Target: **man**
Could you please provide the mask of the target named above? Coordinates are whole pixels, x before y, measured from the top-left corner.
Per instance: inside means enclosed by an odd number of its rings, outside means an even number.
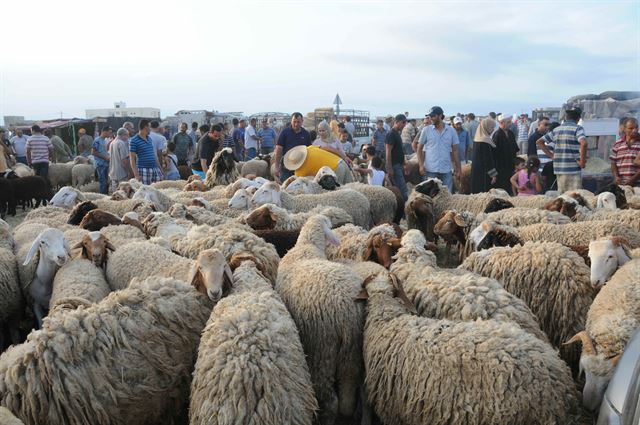
[[[164,128],[163,133],[162,133],[166,140],[169,140],[173,137],[171,136],[172,130],[170,125],[165,125]]]
[[[538,126],[528,139],[527,146],[527,156],[537,155],[537,147],[536,142],[547,133],[550,121],[548,117],[540,116],[537,121]]]
[[[51,129],[45,129],[43,134],[47,137],[49,137],[51,142],[54,147],[54,153],[52,162],[57,163],[64,163],[72,160],[73,154],[71,150],[68,145],[64,142],[62,138],[52,133]]]
[[[155,147],[149,136],[150,134],[150,122],[144,118],[139,121],[139,132],[129,142],[129,154],[132,171],[136,179],[144,184],[148,185],[163,179],[162,171],[160,170]]]
[[[439,178],[452,194],[453,192],[453,182],[452,169],[454,170],[456,179],[459,179],[460,173],[460,163],[457,146],[459,143],[457,132],[453,128],[445,125],[444,118],[444,113],[441,107],[435,106],[430,109],[429,115],[433,124],[424,128],[419,139],[417,152],[420,174],[429,178]]]
[[[512,186],[510,180],[514,173],[516,156],[519,149],[516,141],[516,137],[511,129],[512,119],[512,115],[503,114],[498,115],[498,130],[493,133],[491,137],[495,145],[495,167],[498,174],[495,187],[503,189],[512,196]]]
[[[405,155],[409,155],[413,153],[412,142],[415,137],[416,133],[415,126],[415,119],[407,120],[407,123],[402,131],[401,135],[403,142],[403,150]]]
[[[116,190],[120,182],[126,181],[133,177],[134,175],[131,169],[131,164],[129,158],[129,130],[123,127],[117,130],[116,137],[109,146],[109,155],[110,159],[109,164],[109,177],[112,192]]]
[[[630,117],[625,121],[624,134],[613,146],[610,157],[612,173],[615,179],[615,183],[619,185],[626,185],[640,187],[640,167],[634,164],[634,160],[640,156],[640,137],[638,137],[638,120]]]
[[[625,134],[625,127],[626,123],[629,118],[630,117],[623,117],[619,119],[619,123],[618,138],[620,139],[624,138]]]
[[[402,114],[398,114],[395,118],[394,124],[391,130],[388,134],[385,140],[385,151],[386,172],[388,177],[399,190],[405,202],[408,198],[407,188],[404,176],[404,165],[405,159],[402,144],[401,132],[406,124],[406,117]]]
[[[26,146],[26,152],[27,164],[33,168],[36,175],[43,177],[49,184],[48,175],[49,164],[53,157],[54,148],[49,138],[43,135],[39,125],[33,125],[31,129],[32,136],[27,139]]]
[[[164,152],[166,148],[167,144],[167,140],[162,133],[162,130],[158,121],[154,120],[150,122],[151,133],[149,133],[149,137],[153,144],[155,149],[157,161],[159,166],[162,170],[165,169],[164,156]]]
[[[565,112],[565,119],[564,123],[535,142],[554,163],[554,171],[557,177],[558,187],[558,192],[563,193],[569,190],[576,190],[582,188],[581,175],[581,169],[585,168],[586,160],[587,141],[583,127],[577,124],[581,116],[582,112],[580,108],[576,107],[572,107]],[[545,143],[554,143],[555,147],[553,153],[545,146]]]
[[[248,161],[256,157],[260,140],[257,134],[256,128],[257,122],[256,118],[250,118],[250,125],[245,129],[244,138],[245,160]]]
[[[237,152],[242,160],[245,154],[244,138],[246,125],[246,120],[242,119],[238,121],[238,126],[234,130],[232,135]]]
[[[469,134],[467,130],[463,128],[462,118],[456,116],[453,120],[453,126],[457,133],[459,142],[458,147],[459,159],[461,163],[465,163],[471,159],[471,139]]]
[[[352,138],[355,137],[355,133],[356,129],[355,125],[351,122],[351,116],[345,116],[344,119],[344,125],[346,130],[348,131]]]
[[[88,157],[91,153],[91,148],[93,144],[93,139],[90,135],[86,134],[86,131],[83,127],[78,130],[79,139],[77,145],[78,154],[84,157]]]
[[[385,159],[385,142],[389,131],[384,129],[384,122],[382,119],[378,119],[376,123],[376,129],[372,137],[371,144],[376,150],[376,155],[380,156]]]
[[[26,147],[27,137],[23,133],[22,129],[17,128],[15,134],[10,140],[10,144],[16,156],[16,161],[23,164],[27,165],[26,151]]]
[[[215,124],[210,128],[209,132],[202,136],[198,143],[200,146],[200,153],[199,157],[202,170],[205,174],[211,164],[213,158],[218,151],[222,149],[223,137],[222,135],[223,131],[223,126],[220,124]]]
[[[545,153],[542,149],[538,148],[536,152],[541,165],[539,170],[543,183],[543,192],[546,192],[550,190],[557,190],[557,179],[553,170],[553,161]],[[551,122],[547,128],[547,132],[551,131],[561,125],[557,122]],[[552,143],[544,144],[551,153],[554,149],[554,144]]]
[[[263,155],[267,155],[272,153],[274,149],[274,145],[276,140],[276,134],[274,130],[270,127],[267,119],[265,118],[262,122],[262,128],[258,132],[258,136],[261,141],[260,153]]]
[[[190,136],[187,132],[188,128],[188,124],[185,122],[181,123],[179,132],[174,135],[171,140],[175,146],[175,150],[174,152],[176,156],[178,161],[177,165],[190,165],[190,159],[192,156],[195,144]]]
[[[188,134],[190,138],[191,138],[194,145],[196,144],[199,138],[198,137],[197,132],[199,124],[196,122],[192,122],[191,127],[191,129]]]
[[[312,142],[308,131],[302,127],[303,122],[303,118],[302,114],[298,112],[293,112],[291,119],[290,126],[283,129],[278,139],[275,151],[275,175],[283,182],[289,177],[293,175],[294,170],[290,170],[283,166],[282,160],[284,155],[291,149],[296,146],[310,146]]]
[[[107,140],[112,136],[112,130],[109,126],[105,126],[101,131],[100,136],[96,137],[92,146],[92,155],[94,156],[96,167],[96,171],[98,175],[100,189],[100,193],[104,194],[108,194],[108,178],[110,158],[107,145]]]
[[[518,120],[517,125],[517,142],[520,152],[528,151],[528,139],[529,123],[528,119],[527,114],[521,114]]]
[[[478,128],[479,124],[474,113],[469,113],[468,115],[467,113],[468,120],[467,124],[465,128],[469,134],[469,135],[472,141],[474,138]]]
[[[127,139],[127,145],[128,143],[128,139],[134,136],[135,136],[136,133],[135,128],[132,122],[131,122],[128,121],[123,124],[123,128],[127,130],[129,134],[128,138]],[[128,145],[127,148],[128,150]]]

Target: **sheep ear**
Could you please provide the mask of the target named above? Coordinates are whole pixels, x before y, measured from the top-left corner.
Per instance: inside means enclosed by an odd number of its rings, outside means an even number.
[[[78,242],[70,249],[74,250],[78,249],[83,248],[84,245],[82,240]]]
[[[369,241],[363,254],[363,259],[364,261],[368,261],[371,259],[373,252],[373,239],[369,240]]]
[[[356,301],[368,300],[369,296],[367,291],[364,287],[363,289],[361,289],[357,296],[353,299]]]
[[[618,363],[621,357],[621,354],[619,354],[609,359],[614,367],[617,366]]]
[[[234,279],[233,278],[233,274],[229,264],[225,264],[224,268],[223,279],[223,293],[228,293],[228,291],[230,291],[233,286]]]
[[[38,236],[34,241],[27,254],[24,263],[23,261],[23,266],[25,266],[29,264],[33,259],[37,251],[38,251],[41,240],[41,236],[39,234]]]
[[[206,288],[202,274],[198,266],[197,262],[193,264],[190,270],[188,279],[187,280],[197,291],[202,293],[206,295]]]
[[[568,345],[572,344],[576,342],[582,342],[582,349],[583,353],[590,355],[596,355],[597,353],[593,341],[589,335],[584,330],[579,332],[575,335],[568,341],[561,345]]]
[[[460,214],[455,214],[454,219],[455,224],[461,227],[466,227],[467,225],[467,223],[464,217]]]
[[[106,249],[107,249],[113,252],[114,250],[115,252],[116,248],[108,239],[106,242]]]

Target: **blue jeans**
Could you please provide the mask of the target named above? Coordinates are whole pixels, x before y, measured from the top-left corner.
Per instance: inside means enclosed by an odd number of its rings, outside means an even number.
[[[441,173],[427,172],[426,174],[426,178],[437,178],[442,181],[442,182],[448,189],[450,193],[453,193],[453,183],[452,172],[445,173]]]
[[[178,180],[180,179],[180,175],[179,172],[175,171],[174,172],[168,173],[166,179],[169,180]]]
[[[287,169],[282,164],[281,169],[280,180],[282,184],[287,178],[288,178],[292,176],[294,173],[294,172]]]
[[[104,194],[108,194],[108,176],[109,166],[107,165],[99,165],[101,166],[96,166],[96,170],[98,175],[100,191],[100,193]]]
[[[28,165],[26,156],[16,156],[16,161],[25,165]]]
[[[394,186],[398,188],[405,202],[407,201],[408,197],[407,188],[405,179],[404,174],[404,168],[403,164],[393,164],[393,182]]]
[[[255,148],[248,148],[247,150],[246,148],[245,156],[247,161],[252,159],[256,157],[257,155],[257,149]]]

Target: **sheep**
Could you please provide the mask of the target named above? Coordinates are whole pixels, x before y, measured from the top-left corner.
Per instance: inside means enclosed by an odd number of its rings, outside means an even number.
[[[138,242],[146,240],[146,236],[140,224],[136,226],[124,224],[123,225],[109,226],[103,227],[100,231],[112,244],[116,248],[118,248],[132,242]]]
[[[12,168],[12,171],[20,178],[28,176],[34,176],[35,174],[34,170],[28,166],[24,164],[20,163],[16,163]]]
[[[255,230],[263,230],[270,229],[280,231],[291,231],[295,230],[299,231],[307,220],[313,215],[318,214],[322,214],[330,218],[332,227],[337,227],[351,222],[352,218],[343,210],[337,207],[330,207],[319,206],[314,208],[308,212],[292,213],[273,204],[265,204],[250,212],[244,219],[245,223]]]
[[[422,232],[415,229],[410,229],[402,237],[400,246],[396,254],[393,258],[394,262],[389,269],[404,282],[407,279],[414,273],[418,273],[426,267],[436,267],[436,256],[426,248],[427,242]]]
[[[161,208],[154,203],[138,199],[130,199],[122,201],[116,201],[105,198],[92,201],[99,209],[112,213],[120,217],[124,216],[127,212],[137,212],[141,220],[147,217],[152,212],[157,211]]]
[[[10,181],[0,175],[0,219],[4,220],[7,214],[12,215],[16,215],[16,203],[12,185]]]
[[[243,177],[250,175],[258,176],[264,178],[269,178],[269,165],[267,161],[255,158],[251,160],[246,162],[242,165],[240,175]]]
[[[13,238],[11,234],[9,225],[5,220],[0,219],[0,248],[3,248],[13,252],[14,244]]]
[[[205,184],[209,190],[215,186],[227,185],[231,184],[239,177],[239,173],[235,165],[235,160],[233,156],[233,152],[231,148],[223,148],[215,154],[209,167],[206,173]]]
[[[236,191],[232,197],[228,200],[227,204],[228,208],[232,209],[243,210],[250,210],[252,205],[251,202],[252,195],[245,188],[241,188]]]
[[[377,225],[385,223],[390,223],[394,222],[397,206],[396,198],[392,191],[382,186],[377,186],[360,183],[349,183],[340,187],[340,190],[351,189],[363,194],[369,201],[372,217],[373,225]]]
[[[114,292],[98,303],[49,317],[41,331],[31,333],[24,344],[12,347],[0,357],[0,402],[27,423],[108,424],[139,424],[173,422],[185,417],[192,369],[201,332],[212,309],[212,300],[183,281],[165,278],[151,278],[143,281],[136,280],[125,290]]]
[[[79,203],[87,200],[85,196],[82,192],[75,188],[70,186],[65,186],[60,188],[57,193],[53,196],[49,202],[51,205],[64,208],[72,208]]]
[[[76,163],[72,161],[65,163],[50,163],[48,171],[48,178],[52,188],[56,188],[64,186],[68,186],[72,184],[72,169]]]
[[[34,199],[36,200],[35,207],[36,209],[42,202],[42,205],[46,205],[48,200],[52,197],[51,188],[45,179],[39,176],[28,176],[9,180],[11,184],[16,204],[21,202],[24,210],[26,203],[30,203]]]
[[[230,198],[236,193],[238,189],[246,189],[250,187],[255,187],[257,188],[261,186],[258,182],[242,177],[235,181],[225,187],[221,187],[219,191],[222,191],[223,195],[222,197],[226,198]],[[214,190],[219,188],[215,187]]]
[[[612,183],[600,189],[597,194],[598,196],[602,193],[609,192],[613,194],[615,198],[615,204],[618,209],[624,209],[628,208],[628,202],[626,192],[621,186],[614,184],[616,183]],[[590,197],[593,198],[593,194],[589,192]]]
[[[598,209],[617,210],[616,202],[616,198],[614,194],[610,192],[602,192],[597,197],[597,201],[596,208]]]
[[[139,188],[138,188],[132,197],[133,200],[144,200],[153,204],[157,206],[160,211],[167,211],[173,205],[174,201],[159,190],[153,187],[145,185],[143,185]]]
[[[524,226],[517,229],[518,236],[524,241],[541,241],[556,242],[568,245],[588,245],[591,241],[606,236],[617,236],[624,237],[629,243],[630,248],[635,248],[640,247],[640,232],[635,230],[629,226],[609,220],[604,220],[600,221],[592,221],[571,223],[562,225],[558,225],[546,223]]]
[[[594,300],[588,313],[585,330],[578,333],[566,343],[571,344],[578,341],[582,342],[582,352],[580,360],[581,369],[585,371],[585,385],[583,391],[583,405],[590,410],[597,410],[601,403],[605,391],[619,358],[630,338],[640,326],[640,259],[633,259],[620,268],[600,291]]]
[[[163,180],[161,181],[155,182],[150,185],[152,187],[159,190],[164,189],[170,189],[170,188],[174,189],[183,190],[184,186],[188,183],[186,180]]]
[[[329,218],[316,214],[309,219],[301,231],[296,246],[286,254],[279,265],[276,289],[290,312],[298,328],[320,409],[319,424],[333,424],[337,413],[347,416],[354,414],[357,389],[361,383],[362,373],[362,330],[364,319],[364,306],[353,302],[360,289],[362,281],[356,272],[347,265],[331,262],[326,259],[325,249],[326,243],[339,244],[339,240],[331,230]]]
[[[75,225],[79,225],[82,220],[87,213],[98,208],[94,202],[90,201],[84,201],[75,205],[69,214],[67,222],[69,224]]]
[[[52,311],[58,307],[76,307],[98,302],[107,296],[112,291],[105,278],[103,271],[91,261],[84,258],[78,258],[68,262],[59,269],[54,278],[52,292],[48,310]]]
[[[206,190],[206,186],[205,186],[203,181],[199,180],[195,180],[190,182],[185,185],[184,186],[182,190],[186,192],[187,191],[196,191],[203,192]]]
[[[259,206],[268,203],[272,203],[278,206],[294,212],[305,212],[310,210],[319,205],[332,206],[341,208],[351,216],[355,224],[366,229],[370,228],[371,217],[369,200],[363,195],[350,189],[346,189],[315,195],[303,195],[293,196],[281,190],[279,186],[273,182],[268,182],[256,191],[252,198],[252,206]]]
[[[27,213],[22,223],[40,223],[48,225],[50,227],[59,228],[65,225],[67,222],[68,211],[62,208],[49,205],[47,206],[34,209]]]
[[[95,167],[91,164],[77,164],[72,167],[71,173],[72,177],[72,186],[77,188],[80,186],[95,180]]]
[[[457,245],[458,249],[460,262],[464,259],[465,253],[464,247],[466,246],[467,238],[469,231],[476,222],[476,218],[470,212],[463,212],[459,213],[453,210],[450,210],[445,212],[438,222],[434,226],[433,230],[435,234],[443,238],[446,243],[445,254],[445,261],[448,261],[450,249],[451,245]]]
[[[490,201],[489,201],[483,212],[487,214],[490,213],[495,212],[506,209],[514,208],[514,206],[508,199],[500,198],[494,198]]]
[[[383,224],[375,227],[368,231],[351,224],[347,224],[333,230],[341,241],[339,247],[328,247],[326,251],[327,260],[336,261],[344,259],[358,261],[374,261],[386,268],[390,267],[392,261],[392,257],[397,249],[400,245],[400,241],[397,236],[393,227],[388,224]]]
[[[427,180],[415,186],[414,191],[433,198],[433,212],[434,220],[439,220],[446,210],[467,211],[476,214],[483,212],[488,203],[497,196],[489,193],[484,193],[468,195],[451,194],[445,186],[437,179],[427,179]]]
[[[227,224],[233,221],[231,218],[217,214],[200,207],[192,206],[186,206],[183,204],[176,203],[169,209],[168,213],[171,217],[185,219],[192,221],[196,224],[204,224],[212,226]]]
[[[589,212],[588,214],[577,214],[576,217],[578,221],[597,221],[608,220],[629,226],[636,231],[640,233],[640,211],[632,209],[620,210],[601,209],[593,212]]]
[[[498,280],[506,290],[523,300],[537,317],[541,326],[554,346],[560,348],[561,357],[568,363],[577,375],[579,359],[579,354],[576,350],[560,345],[584,327],[587,313],[597,291],[591,284],[589,276],[589,269],[581,258],[569,248],[553,242],[527,242],[522,246],[495,248],[478,253],[471,254],[460,267],[478,274]]]
[[[567,224],[571,222],[571,219],[565,215],[559,212],[540,209],[534,209],[528,208],[516,207],[493,212],[485,215],[481,218],[498,222],[502,224],[517,227],[540,223],[563,224]]]
[[[513,227],[500,224],[490,220],[484,220],[474,229],[469,233],[465,250],[468,252],[474,249],[478,251],[488,249],[494,247],[510,247],[523,244],[523,239],[520,235],[520,231]],[[522,230],[528,227],[539,226],[537,225],[521,227]]]
[[[126,198],[130,199],[133,195],[134,194],[136,189],[142,184],[135,179],[131,179],[134,181],[120,182],[119,184],[117,188],[117,189],[122,191],[126,194]]]
[[[0,353],[6,346],[5,335],[10,334],[11,343],[15,344],[19,343],[20,337],[18,329],[18,324],[24,305],[21,289],[19,284],[16,258],[11,249],[6,246],[0,246]],[[8,239],[2,243],[11,242],[11,237],[8,233],[0,236]]]
[[[73,245],[71,249],[81,249],[81,258],[83,258],[91,261],[96,267],[103,268],[107,262],[108,258],[108,251],[115,251],[115,247],[106,236],[98,231],[92,231],[84,235],[80,241]]]
[[[291,176],[286,180],[282,183],[281,188],[287,192],[293,195],[302,194],[318,194],[324,192],[323,188],[312,178],[306,177]]]
[[[81,221],[78,227],[91,231],[97,231],[104,227],[108,225],[118,225],[122,224],[122,220],[117,216],[109,212],[99,209],[93,209],[86,214]]]
[[[463,322],[412,316],[402,286],[392,275],[379,274],[366,285],[368,304],[364,336],[365,381],[369,402],[385,424],[431,425],[459,423],[470,424],[507,423],[530,424],[567,423],[571,414],[577,413],[577,393],[567,368],[550,346],[512,323],[487,320]],[[394,293],[404,300],[404,304],[393,297]]]
[[[234,423],[311,425],[318,406],[314,395],[309,372],[296,326],[281,300],[250,259],[241,255],[232,256],[231,263],[239,259],[245,259],[233,272],[233,287],[229,295],[220,301],[213,310],[201,337],[191,388],[190,407],[190,424],[221,424]]]
[[[628,242],[621,237],[608,237],[589,242],[588,253],[591,264],[591,271],[590,278],[591,284],[595,287],[602,287],[619,268],[631,260],[632,256],[628,247]]]

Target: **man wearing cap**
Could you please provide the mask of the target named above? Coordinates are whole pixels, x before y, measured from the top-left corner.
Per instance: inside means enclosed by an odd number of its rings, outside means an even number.
[[[303,122],[303,118],[302,114],[298,112],[294,112],[291,118],[291,125],[283,129],[278,139],[275,151],[275,175],[283,182],[289,177],[293,175],[293,171],[282,164],[283,157],[288,151],[297,146],[311,146],[311,141],[309,132],[302,127]]]
[[[88,157],[91,153],[91,149],[93,144],[93,139],[90,135],[86,134],[86,130],[84,128],[80,128],[78,132],[79,138],[77,145],[78,154],[84,157]]]
[[[501,114],[497,117],[499,128],[491,136],[495,146],[495,167],[498,174],[496,183],[494,187],[503,189],[512,196],[512,189],[510,180],[514,173],[515,161],[516,156],[519,150],[516,140],[516,136],[510,129],[512,122],[512,115]]]
[[[462,163],[466,163],[467,160],[470,159],[470,155],[471,141],[470,136],[467,130],[463,128],[463,119],[457,116],[453,120],[453,126],[457,133],[459,142],[458,147],[459,158]]]
[[[338,184],[342,185],[353,181],[353,177],[349,165],[341,158],[328,150],[318,146],[305,146],[302,145],[291,148],[284,156],[284,166],[289,170],[293,170],[296,176],[315,176],[321,167],[326,166],[331,168],[336,174]]]
[[[425,127],[422,132],[417,146],[418,162],[420,169],[420,174],[429,178],[439,178],[452,194],[453,192],[453,182],[452,169],[455,170],[456,179],[460,177],[460,163],[457,146],[459,143],[457,132],[453,128],[445,125],[444,120],[444,112],[439,106],[435,106],[430,109],[429,115],[433,124]]]
[[[386,173],[393,183],[399,190],[405,202],[408,198],[406,183],[404,176],[404,167],[405,159],[403,150],[401,133],[406,123],[406,117],[402,114],[396,115],[394,123],[385,140],[385,151]]]
[[[580,108],[576,107],[572,107],[565,112],[565,120],[560,126],[549,132],[543,137],[537,140],[536,144],[547,156],[553,160],[554,168],[554,172],[557,176],[558,190],[561,193],[571,190],[576,190],[582,188],[581,173],[581,169],[585,167],[586,159],[587,140],[583,128],[576,123],[580,120],[582,112]],[[553,153],[548,148],[545,144],[555,143],[555,145]]]

